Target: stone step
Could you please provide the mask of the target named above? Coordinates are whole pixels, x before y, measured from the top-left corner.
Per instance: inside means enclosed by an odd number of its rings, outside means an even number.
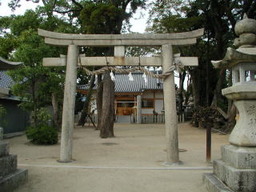
[[[28,171],[24,169],[17,169],[14,173],[10,174],[5,177],[1,179],[0,180],[0,191],[3,192],[10,192],[14,191],[14,189],[18,188],[20,185],[26,183],[28,179]]]
[[[203,182],[205,185],[208,192],[235,192],[233,191],[229,188],[222,182],[212,173],[206,173],[204,174],[203,175]]]
[[[238,191],[255,192],[256,190],[256,182],[255,184],[256,176],[256,169],[238,169],[231,166],[225,163],[224,161],[220,160],[216,160],[214,161],[213,162],[213,172],[216,176],[220,180],[228,186],[234,191]]]
[[[17,155],[7,155],[9,156],[0,157],[0,179],[16,171],[17,167]]]
[[[0,141],[0,157],[6,156],[9,155],[9,143],[8,142]]]
[[[222,159],[226,164],[228,164],[233,167],[240,169],[256,169],[256,148],[254,147],[242,147],[231,145],[225,145],[221,147]]]

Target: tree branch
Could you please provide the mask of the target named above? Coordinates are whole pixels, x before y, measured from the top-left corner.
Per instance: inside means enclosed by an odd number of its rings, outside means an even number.
[[[72,12],[80,11],[81,10],[71,9],[66,11],[62,11],[54,9],[54,13],[55,12],[62,14],[66,14]]]
[[[72,0],[72,4],[73,3],[81,9],[78,10],[82,10],[83,8],[83,6],[75,0]]]
[[[83,8],[83,6],[75,0],[72,0],[72,3],[76,5],[78,8],[79,9],[71,9],[64,11],[59,10],[55,9],[53,10],[56,12],[61,14],[65,14],[73,12],[80,12]],[[56,4],[56,0],[55,1],[55,6]]]

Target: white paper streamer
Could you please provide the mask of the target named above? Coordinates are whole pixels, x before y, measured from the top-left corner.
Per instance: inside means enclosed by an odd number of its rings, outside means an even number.
[[[130,81],[134,81],[134,79],[131,72],[128,74],[129,80]]]
[[[96,85],[98,81],[98,75],[96,73],[95,78],[94,84]]]
[[[148,81],[147,76],[144,72],[142,76],[145,82],[146,87],[148,85]]]
[[[115,81],[115,77],[113,72],[112,71],[111,69],[110,76],[112,81]]]

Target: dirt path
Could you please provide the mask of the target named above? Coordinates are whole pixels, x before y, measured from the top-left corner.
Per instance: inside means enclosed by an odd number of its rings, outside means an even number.
[[[166,158],[165,146],[164,125],[146,124],[139,125],[135,124],[115,124],[115,138],[103,139],[98,138],[99,132],[91,128],[85,128],[79,127],[75,128],[74,135],[73,162],[63,164],[56,161],[59,157],[60,145],[48,146],[37,146],[30,144],[24,136],[9,139],[11,153],[18,155],[18,161],[19,167],[23,167],[29,169],[29,179],[28,183],[18,189],[17,192],[43,192],[47,191],[56,192],[100,192],[104,191],[111,192],[167,192],[173,191],[188,192],[204,192],[205,190],[202,184],[202,174],[205,172],[212,172],[211,167],[205,160],[205,130],[191,127],[189,124],[184,123],[179,125],[179,148],[184,152],[180,152],[180,159],[183,164],[175,167],[167,167],[163,165]],[[228,136],[215,133],[212,136],[212,159],[220,159],[220,146],[228,143]]]

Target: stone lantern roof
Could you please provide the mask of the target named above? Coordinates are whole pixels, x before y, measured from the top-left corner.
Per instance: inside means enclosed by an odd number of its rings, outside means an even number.
[[[243,18],[243,20],[237,22],[235,26],[235,32],[238,37],[239,35],[239,38],[236,38],[234,44],[237,47],[255,47],[256,43],[256,20],[248,18],[246,14],[245,14]]]
[[[216,61],[212,61],[212,65],[213,64],[215,68],[223,67],[230,68],[240,63],[252,63],[256,62],[256,20],[248,18],[246,14],[245,14],[243,18],[243,20],[237,22],[235,26],[235,33],[239,37],[234,40],[234,44],[233,44],[237,49],[232,48],[228,48],[225,56],[222,60]]]
[[[215,68],[221,68],[219,67],[230,68],[232,71],[232,80],[233,86],[229,87],[222,90],[222,94],[226,96],[229,99],[236,100],[247,99],[252,99],[256,98],[256,83],[255,85],[256,77],[256,20],[248,18],[245,14],[243,20],[237,22],[235,28],[235,32],[238,37],[234,41],[234,46],[236,49],[230,47],[228,48],[225,56],[222,60],[216,61],[211,61]]]

